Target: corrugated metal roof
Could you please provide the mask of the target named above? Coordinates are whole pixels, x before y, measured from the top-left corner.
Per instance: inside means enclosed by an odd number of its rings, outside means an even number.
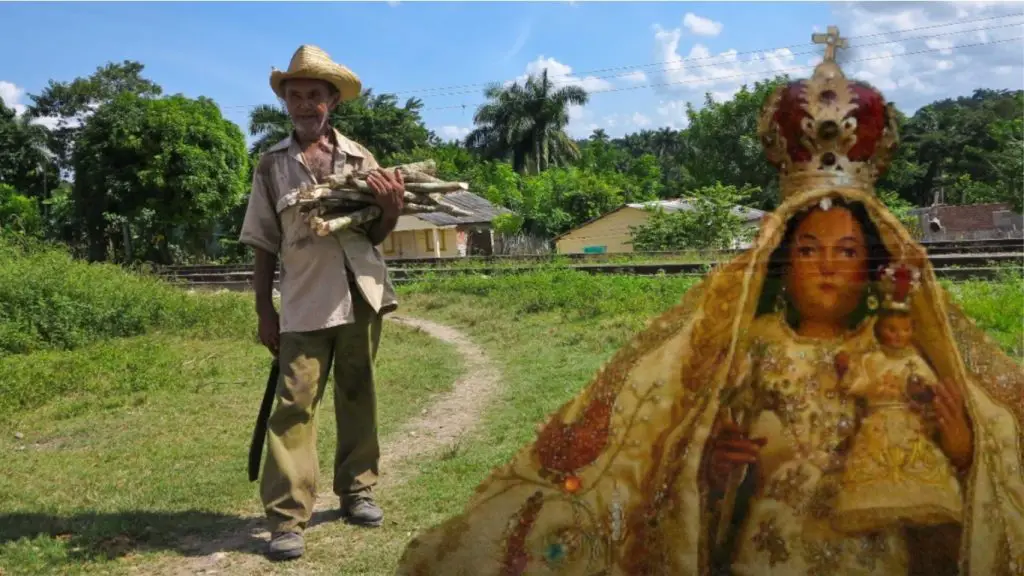
[[[485,199],[465,190],[444,194],[445,202],[466,211],[470,212],[470,216],[456,216],[442,212],[416,214],[415,217],[440,227],[451,226],[461,224],[468,224],[489,223],[497,216],[502,214],[511,213],[511,211],[503,207],[493,205]]]
[[[668,212],[675,212],[693,209],[689,199],[673,199],[671,200],[661,200],[639,203],[627,204],[630,208],[640,209],[660,207]],[[760,220],[766,213],[757,209],[741,206],[735,206],[732,210],[733,214],[742,218],[748,222]]]

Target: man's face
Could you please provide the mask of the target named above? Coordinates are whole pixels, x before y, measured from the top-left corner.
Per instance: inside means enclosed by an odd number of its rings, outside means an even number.
[[[285,105],[299,139],[307,142],[317,139],[324,131],[328,123],[329,113],[338,103],[338,94],[332,95],[329,85],[325,82],[319,80],[305,79],[290,79],[285,84]]]

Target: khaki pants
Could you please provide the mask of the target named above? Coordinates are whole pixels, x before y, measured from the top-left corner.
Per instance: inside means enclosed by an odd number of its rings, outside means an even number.
[[[374,375],[374,362],[381,331],[381,317],[365,302],[357,288],[352,287],[352,295],[356,318],[354,323],[311,332],[281,333],[279,354],[280,376],[277,388],[277,403],[269,418],[267,442],[268,452],[261,483],[261,497],[272,531],[303,531],[310,520],[317,492],[318,460],[316,446],[316,412],[325,391],[332,362],[334,366],[334,395],[337,432],[333,490],[339,496],[370,489],[377,481],[379,456]]]

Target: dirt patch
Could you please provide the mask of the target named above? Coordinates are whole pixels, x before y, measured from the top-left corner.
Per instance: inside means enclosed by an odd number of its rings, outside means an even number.
[[[382,475],[377,491],[385,491],[409,478],[408,468],[403,464],[429,454],[457,450],[463,437],[476,427],[488,402],[497,393],[500,375],[482,348],[456,329],[426,320],[393,315],[388,319],[424,332],[455,347],[463,360],[464,371],[451,390],[438,396],[421,414],[407,421],[399,431],[382,440],[380,468]],[[254,516],[242,529],[205,541],[187,540],[182,543],[182,557],[166,559],[157,566],[138,566],[138,574],[184,575],[197,574],[257,574],[274,573],[274,567],[262,555],[270,535],[265,529],[262,516]],[[313,517],[307,532],[315,530],[317,525],[333,519],[338,503],[334,493],[329,490],[319,493]]]

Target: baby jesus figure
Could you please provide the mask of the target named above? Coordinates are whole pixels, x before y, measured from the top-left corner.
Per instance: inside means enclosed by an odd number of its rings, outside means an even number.
[[[961,522],[962,504],[960,487],[953,467],[929,433],[923,417],[915,407],[924,408],[931,402],[938,380],[934,371],[912,343],[914,325],[910,312],[909,299],[919,276],[918,270],[905,266],[885,269],[882,279],[883,300],[875,326],[878,348],[867,352],[846,371],[847,393],[864,401],[867,411],[854,438],[842,477],[833,512],[833,525],[838,530],[851,533],[868,532],[895,525],[912,525],[923,526]]]

